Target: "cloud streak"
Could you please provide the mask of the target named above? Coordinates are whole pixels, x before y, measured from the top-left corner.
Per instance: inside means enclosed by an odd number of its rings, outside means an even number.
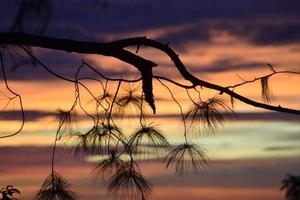
[[[284,113],[268,112],[238,112],[233,115],[224,113],[227,119],[234,121],[250,121],[254,120],[259,121],[286,121],[295,122],[300,121],[300,117],[296,115]],[[36,121],[42,119],[46,117],[54,117],[57,113],[52,111],[36,110],[24,110],[26,118],[26,121]],[[0,112],[0,120],[7,121],[16,120],[21,119],[21,111],[19,110],[8,110]],[[156,115],[150,116],[153,118],[176,118],[181,119],[182,116],[179,114],[159,114],[161,115]],[[89,118],[83,115],[79,115],[77,120],[84,120],[89,119]],[[126,115],[122,117],[135,118],[139,118],[139,115],[130,115],[126,116]],[[118,118],[118,116],[114,117]]]
[[[57,113],[44,111],[32,110],[25,110],[24,113],[26,117],[26,121],[36,121],[43,118],[48,117],[54,116]],[[19,120],[23,119],[20,117],[22,116],[21,111],[17,110],[15,111],[11,110],[7,110],[5,111],[1,111],[0,114],[0,120],[9,121]]]
[[[269,146],[271,147],[267,147],[263,150],[268,151],[287,151],[296,149],[296,147],[294,146]]]
[[[175,0],[154,1],[150,3],[146,1],[133,1],[129,0],[119,1],[110,1],[109,8],[103,9],[93,1],[67,1],[63,2],[56,0],[52,2],[52,11],[51,20],[48,29],[47,35],[66,37],[77,39],[92,40],[99,39],[103,36],[111,34],[127,34],[133,32],[142,32],[147,33],[147,30],[156,29],[161,29],[172,26],[183,26],[194,24],[194,27],[188,28],[177,34],[172,34],[163,38],[169,41],[177,36],[182,40],[190,40],[191,38],[206,39],[208,34],[213,29],[223,31],[228,31],[240,36],[252,34],[257,35],[252,38],[254,43],[264,44],[267,43],[283,43],[293,41],[299,41],[299,15],[300,4],[298,1],[290,0],[285,1],[273,0],[260,1],[258,0],[232,0],[224,2],[207,0],[200,1],[196,0],[189,0],[185,1]],[[15,16],[17,10],[14,2],[7,0],[0,1],[0,6],[8,9],[0,15],[5,23],[1,23],[0,28],[1,31],[7,31],[12,18]],[[269,23],[274,23],[274,19],[284,22],[278,25],[272,26]]]

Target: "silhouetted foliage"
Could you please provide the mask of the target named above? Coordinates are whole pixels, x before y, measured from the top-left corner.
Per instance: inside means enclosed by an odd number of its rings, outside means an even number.
[[[285,190],[285,194],[286,200],[300,200],[300,176],[288,175],[287,175],[285,179],[282,182],[281,190]]]
[[[268,77],[263,77],[261,80],[261,89],[262,87],[261,93],[263,100],[268,103],[271,102],[272,98],[272,94],[269,86]]]
[[[131,110],[134,111],[136,112],[134,113],[140,113],[143,108],[141,106],[141,97],[136,94],[138,93],[136,92],[141,91],[137,89],[139,88],[126,88],[124,93],[119,96],[121,97],[118,97],[115,108],[116,110],[116,114],[120,117],[124,117],[125,113],[127,116]]]
[[[58,174],[56,172],[52,172],[45,180],[41,188],[35,197],[34,200],[75,200],[75,196],[73,192],[68,188],[70,188],[70,184]]]
[[[20,191],[12,186],[13,185],[7,185],[6,187],[1,189],[0,194],[1,192],[2,196],[1,200],[17,200],[17,198],[14,198],[15,193],[16,194],[20,194]]]
[[[208,164],[207,161],[207,157],[204,150],[196,144],[191,144],[185,143],[177,146],[173,149],[170,152],[166,157],[165,160],[167,161],[166,168],[170,167],[175,166],[175,173],[181,176],[184,174],[190,174],[188,173],[196,174],[202,171],[203,168]]]
[[[66,135],[73,133],[73,126],[76,122],[77,121],[76,112],[72,110],[66,111],[59,109],[56,118],[58,125],[59,138],[61,138],[64,134],[68,134]]]
[[[122,165],[110,179],[108,186],[108,190],[111,195],[116,199],[133,199],[131,200],[145,199],[149,196],[151,189],[151,187],[144,178],[140,172],[140,170],[137,164],[131,161],[132,162],[127,162]]]
[[[133,153],[136,153],[141,154],[145,156],[150,153],[154,153],[156,158],[162,155],[163,155],[166,149],[169,145],[169,143],[165,137],[163,135],[159,129],[152,125],[142,125],[141,128],[137,129],[130,137],[129,142],[128,142],[131,147]]]
[[[229,114],[233,113],[233,111],[230,107],[225,104],[224,100],[221,99],[216,97],[212,97],[214,98],[211,98],[206,101],[194,102],[193,104],[187,112],[186,114],[186,118],[192,122],[190,123],[194,123],[201,127],[202,126],[204,131],[206,132],[210,132],[215,130],[218,126],[222,125],[225,120],[227,115],[223,115],[229,113]]]
[[[124,137],[121,131],[117,126],[102,123],[98,125],[95,125],[89,130],[85,133],[80,133],[76,135],[75,134],[76,140],[76,148],[75,152],[80,154],[80,152],[93,154],[108,153],[107,148],[112,147],[118,142],[118,138],[122,138]]]
[[[22,1],[18,1],[20,6],[18,12],[10,29],[10,31],[21,32],[37,32],[41,34],[42,34],[46,31],[47,25],[48,25],[51,13],[51,0],[20,0]]]
[[[96,175],[96,180],[104,184],[108,182],[107,181],[111,179],[112,175],[117,173],[123,166],[123,161],[116,153],[116,151],[112,150],[108,156],[100,161],[98,165],[96,166],[94,170],[94,174]]]
[[[196,174],[202,171],[208,164],[208,158],[203,148],[192,142],[189,136],[190,130],[196,130],[198,137],[203,133],[214,133],[217,128],[223,124],[227,116],[234,113],[234,101],[238,100],[252,106],[272,111],[300,114],[299,110],[270,105],[272,98],[269,82],[271,76],[282,73],[299,75],[299,72],[283,71],[277,71],[269,64],[271,73],[251,80],[246,80],[233,86],[222,86],[202,80],[189,72],[177,54],[169,45],[143,37],[130,38],[112,42],[89,42],[40,36],[45,32],[51,14],[51,0],[21,0],[16,1],[20,6],[16,17],[10,29],[10,33],[0,33],[0,53],[2,74],[5,86],[13,97],[7,98],[7,105],[15,99],[19,100],[22,116],[22,124],[17,132],[0,137],[1,138],[12,137],[20,132],[23,128],[25,121],[24,111],[21,96],[11,88],[6,75],[6,67],[3,57],[7,54],[12,57],[19,57],[15,50],[22,51],[28,58],[19,63],[31,63],[42,68],[57,78],[66,82],[74,84],[74,101],[69,110],[58,110],[56,118],[58,124],[52,151],[52,172],[45,180],[34,200],[75,200],[75,195],[70,189],[70,184],[54,170],[55,155],[57,142],[63,137],[73,141],[75,154],[99,156],[100,160],[93,171],[97,181],[107,186],[108,192],[113,198],[133,200],[138,199],[144,200],[150,196],[151,186],[142,175],[137,159],[140,155],[147,160],[147,155],[151,155],[149,159],[158,160],[162,158],[166,164],[166,168],[174,167],[176,175]],[[95,67],[83,60],[74,77],[70,78],[64,76],[51,69],[36,57],[31,47],[39,47],[48,49],[89,54],[95,54],[112,57],[130,65],[138,71],[140,76],[136,79],[116,78],[107,77]],[[153,81],[158,80],[170,93],[173,101],[178,107],[184,130],[182,135],[185,141],[177,145],[170,145],[167,139],[159,128],[148,122],[149,118],[145,113],[144,100],[155,114],[156,110]],[[141,45],[150,47],[165,54],[172,62],[180,77],[176,78],[164,77],[153,74],[153,67],[159,66],[154,61],[149,60],[138,54]],[[252,100],[235,92],[237,87],[260,80],[261,86],[261,95],[264,103]],[[286,190],[286,196],[288,200],[299,200],[299,177],[289,175],[283,182],[282,189]],[[140,125],[133,133],[124,134],[115,119],[128,116],[130,111],[134,111],[133,120],[138,118]],[[163,81],[173,85],[182,90],[187,90],[187,98],[193,105],[185,112],[180,102],[176,100],[174,93]],[[93,120],[93,126],[87,130],[79,131],[73,126],[77,121],[77,112]],[[95,105],[94,113],[89,113],[82,102],[81,90],[85,91],[90,97],[90,104]],[[21,192],[9,185],[1,190],[3,200],[13,199],[13,194]],[[86,80],[96,82],[103,91],[98,97],[85,83]],[[215,91],[214,96],[202,101],[200,91],[204,87]],[[84,68],[91,70],[97,78],[88,78],[80,77],[80,71]],[[197,93],[199,97],[196,102],[189,96],[189,91]],[[231,102],[231,109],[221,97],[229,97]],[[102,0],[102,6],[107,7],[112,1]],[[108,83],[118,83],[114,90],[108,87]],[[138,47],[136,52],[130,51],[128,47]],[[136,83],[142,87],[132,87]],[[13,52],[8,48],[14,45]],[[30,33],[37,33],[40,35],[28,34]],[[13,67],[13,71],[17,68]]]

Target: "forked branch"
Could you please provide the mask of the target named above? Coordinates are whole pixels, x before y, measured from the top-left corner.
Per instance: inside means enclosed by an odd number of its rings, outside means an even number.
[[[280,106],[273,106],[268,104],[255,101],[239,94],[230,89],[232,87],[225,87],[199,79],[190,73],[180,59],[174,50],[167,45],[144,37],[139,37],[126,39],[112,42],[102,43],[88,42],[54,38],[22,33],[14,33],[9,32],[5,33],[0,33],[0,45],[25,45],[63,51],[72,52],[91,54],[97,54],[116,58],[133,66],[141,72],[143,80],[143,87],[146,100],[155,112],[154,101],[152,91],[152,83],[150,79],[154,78],[151,69],[157,65],[157,64],[125,49],[125,48],[133,46],[145,46],[157,49],[165,53],[173,62],[176,68],[181,74],[182,78],[190,82],[193,87],[199,86],[204,87],[218,91],[221,94],[226,94],[249,105],[256,107],[274,111],[296,114],[300,114],[300,110],[293,109]],[[183,87],[185,85],[177,84],[177,86]]]

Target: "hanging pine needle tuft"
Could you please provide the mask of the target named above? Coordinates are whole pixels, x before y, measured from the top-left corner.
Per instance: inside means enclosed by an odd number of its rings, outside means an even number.
[[[210,131],[214,132],[216,128],[217,128],[221,125],[223,125],[223,123],[226,119],[227,115],[233,113],[233,111],[230,107],[225,104],[224,100],[220,99],[221,98],[213,97],[215,98],[211,98],[206,101],[202,101],[198,103],[195,103],[190,107],[185,116],[187,120],[191,121],[192,124],[197,122],[200,127],[202,122],[203,130],[206,132],[210,132]]]
[[[124,136],[120,129],[117,126],[101,123],[101,125],[95,125],[89,130],[85,133],[80,133],[76,135],[75,134],[76,139],[75,144],[76,148],[75,150],[75,154],[81,153],[85,153],[94,154],[101,153],[109,151],[109,148],[114,146],[117,142],[119,137],[120,138],[124,138]]]
[[[108,156],[102,160],[100,162],[95,168],[93,172],[96,176],[97,183],[98,182],[105,184],[112,176],[114,174],[123,166],[123,162],[120,158],[119,155],[118,157],[115,150],[112,150]]]
[[[59,139],[65,134],[72,134],[73,132],[73,126],[75,122],[76,124],[77,119],[77,115],[75,111],[73,110],[65,111],[60,109],[59,108],[58,113],[56,117],[56,120],[58,124],[58,131],[59,135],[58,139]]]
[[[169,144],[166,138],[162,135],[161,131],[154,126],[150,124],[151,125],[144,125],[140,128],[138,129],[132,134],[128,143],[131,147],[134,154],[135,153],[145,155],[152,152],[156,155],[154,156],[160,156],[167,149],[165,148],[169,146]]]
[[[203,169],[207,164],[207,157],[203,149],[198,146],[195,144],[184,143],[177,146],[165,157],[165,161],[167,162],[166,168],[170,167],[175,166],[175,173],[180,176],[184,174],[196,174],[202,171]]]
[[[291,175],[287,175],[285,179],[282,181],[282,185],[280,189],[281,190],[285,190],[285,195],[287,200],[299,200],[300,196],[300,176]]]
[[[108,100],[106,101],[111,102],[114,96],[114,95],[110,93],[105,90],[104,89],[103,94],[99,95],[97,98],[98,101],[100,102],[104,100]]]
[[[34,200],[75,200],[75,198],[74,191],[73,193],[70,189],[70,184],[58,174],[56,172],[52,172],[45,180],[40,190],[34,198]]]
[[[265,77],[261,78],[261,94],[262,98],[264,101],[264,102],[268,103],[272,101],[272,93],[270,89],[268,81],[268,77]]]
[[[137,164],[133,162],[127,162],[112,176],[110,181],[108,185],[108,190],[114,199],[135,200],[137,200],[146,199],[149,195],[151,191],[151,187],[144,178],[140,172],[140,171]]]
[[[122,117],[129,112],[134,111],[132,112],[140,113],[141,109],[142,109],[141,104],[141,98],[138,94],[137,96],[138,89],[136,88],[127,88],[123,94],[119,97],[116,103],[116,111],[119,117]]]

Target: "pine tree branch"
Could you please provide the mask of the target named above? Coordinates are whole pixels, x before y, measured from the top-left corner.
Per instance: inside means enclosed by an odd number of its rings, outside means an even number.
[[[68,40],[70,39],[61,39],[22,33],[12,33],[8,32],[6,33],[0,33],[0,45],[25,45],[39,47],[56,50],[60,50],[69,52],[73,52],[91,54],[97,54],[116,58],[135,67],[142,73],[158,65],[157,64],[141,57],[124,49],[124,48],[132,46],[145,46],[157,49],[167,54],[173,62],[175,66],[183,78],[191,83],[194,87],[199,86],[204,87],[218,91],[222,94],[224,93],[251,106],[273,111],[296,114],[300,114],[300,110],[293,109],[280,106],[274,106],[252,100],[241,95],[233,91],[228,87],[224,87],[199,79],[190,73],[180,59],[176,52],[167,45],[144,37],[139,37],[126,39],[112,42],[102,43]]]

